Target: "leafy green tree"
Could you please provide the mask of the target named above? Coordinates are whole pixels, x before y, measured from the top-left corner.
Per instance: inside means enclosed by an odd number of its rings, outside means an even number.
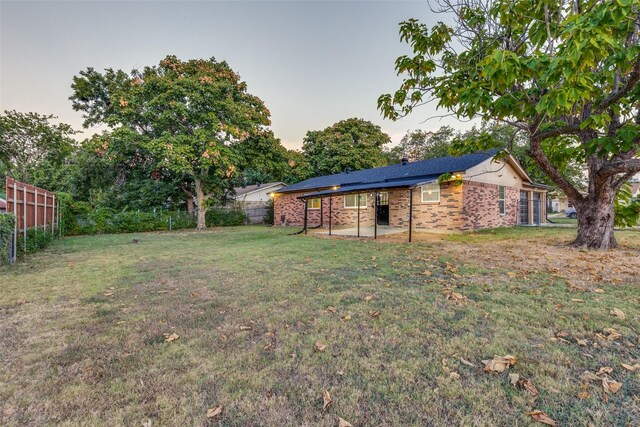
[[[244,140],[231,145],[238,159],[238,167],[241,171],[241,175],[237,181],[237,185],[250,185],[269,182],[280,181],[284,181],[289,168],[286,149],[274,135],[271,130],[263,130],[252,135]]]
[[[288,184],[296,183],[312,177],[315,175],[311,164],[303,152],[295,150],[287,150],[286,156],[288,168],[285,174],[283,181]]]
[[[76,132],[67,124],[56,124],[51,122],[57,118],[52,115],[42,115],[32,112],[26,113],[5,110],[4,114],[0,115],[0,162],[4,173],[8,174],[17,179],[27,182],[31,182],[34,169],[43,164],[59,165],[73,149],[74,143],[72,137]]]
[[[554,183],[528,154],[528,137],[524,132],[510,125],[494,123],[483,123],[481,127],[474,126],[471,130],[457,134],[451,142],[450,153],[454,156],[494,148],[504,148],[515,156],[533,181],[553,185]],[[563,171],[564,175],[569,182],[581,191],[586,189],[584,173],[581,165],[573,159],[563,158],[563,164],[555,164],[554,166]]]
[[[233,143],[243,140],[269,123],[269,112],[261,100],[247,92],[247,86],[225,61],[219,62],[214,59],[181,61],[174,56],[168,56],[156,66],[145,67],[142,71],[134,70],[130,73],[108,69],[103,74],[89,68],[73,78],[73,109],[84,112],[85,126],[99,123],[108,124],[112,129],[112,140],[107,149],[107,156],[135,153],[131,161],[153,159],[156,167],[176,176],[184,177],[185,189],[195,194],[198,206],[198,229],[204,229],[206,212],[212,199],[221,199],[232,186],[237,167],[237,159],[231,147]]]
[[[411,45],[414,54],[399,57],[396,62],[396,70],[406,76],[395,94],[381,95],[377,103],[386,117],[396,119],[432,99],[436,99],[439,107],[458,117],[492,119],[510,124],[526,133],[528,140],[528,153],[552,181],[568,196],[578,212],[578,232],[572,245],[593,248],[611,248],[617,245],[614,233],[614,200],[617,192],[640,168],[638,153],[640,146],[640,27],[639,22],[640,4],[638,0],[599,1],[592,0],[465,0],[458,2],[439,0],[440,10],[449,14],[452,24],[439,23],[430,28],[414,19],[401,23],[400,38]],[[568,179],[562,165],[572,158],[589,172],[586,196]]]
[[[387,165],[387,158],[383,151],[383,145],[390,143],[390,137],[381,131],[380,127],[362,119],[351,118],[339,122],[321,131],[309,131],[304,139],[302,150],[310,164],[315,175],[324,175],[343,172],[347,169],[356,170]]]
[[[418,130],[408,132],[402,139],[399,144],[390,150],[391,155],[394,162],[399,162],[402,158],[406,158],[410,161],[415,161],[433,158],[444,157],[449,155],[452,140],[455,135],[454,129],[449,126],[443,126],[434,132],[430,131]]]

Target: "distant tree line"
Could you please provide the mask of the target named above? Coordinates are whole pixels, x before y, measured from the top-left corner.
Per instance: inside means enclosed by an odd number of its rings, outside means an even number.
[[[390,137],[377,125],[359,118],[344,119],[324,129],[307,131],[300,151],[285,148],[269,128],[269,111],[260,99],[248,93],[247,86],[226,62],[213,59],[183,61],[169,55],[156,65],[129,72],[108,69],[101,73],[89,67],[73,77],[71,101],[74,109],[83,113],[84,126],[103,125],[107,130],[80,141],[73,138],[77,131],[65,124],[56,124],[55,116],[6,111],[0,117],[0,172],[53,191],[67,193],[80,212],[104,208],[120,211],[185,210],[193,214],[200,212],[198,227],[205,228],[206,208],[224,203],[235,187],[275,181],[291,184],[315,176],[376,167],[397,163],[404,157],[414,161],[496,147],[506,147],[519,158],[533,178],[545,182],[547,178],[526,155],[526,139],[514,128],[487,123],[466,132],[458,132],[447,125],[434,131],[416,130],[407,132],[398,145],[392,146]],[[579,187],[582,175],[576,166],[572,178]]]

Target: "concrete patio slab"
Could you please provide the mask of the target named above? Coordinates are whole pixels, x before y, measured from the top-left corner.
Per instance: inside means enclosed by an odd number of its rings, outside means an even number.
[[[377,231],[378,236],[397,234],[408,232],[408,228],[398,228],[386,226],[378,226]],[[332,229],[332,235],[339,236],[358,236],[358,232],[357,227],[349,227],[351,228]],[[360,226],[360,237],[374,237],[374,226]],[[329,235],[329,231],[326,229],[319,231],[315,231],[314,234]]]

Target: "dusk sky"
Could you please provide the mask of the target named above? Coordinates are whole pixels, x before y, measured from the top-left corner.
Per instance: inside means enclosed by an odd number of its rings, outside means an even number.
[[[429,106],[398,122],[384,120],[375,107],[378,95],[396,90],[402,80],[394,72],[394,60],[409,48],[399,42],[398,23],[412,16],[431,24],[443,17],[432,15],[425,1],[287,2],[261,1],[248,2],[116,1],[50,1],[38,2],[1,0],[0,5],[0,108],[57,115],[60,120],[82,130],[81,113],[72,111],[70,100],[72,76],[87,67],[130,70],[156,64],[169,53],[183,59],[214,57],[228,62],[248,84],[249,92],[261,98],[272,113],[272,130],[287,148],[300,148],[306,131],[322,129],[342,119],[360,117],[376,123],[397,142],[408,129],[435,129],[447,123],[463,130],[470,125],[452,120],[424,120],[442,113]],[[86,137],[97,130],[89,129],[80,137]]]

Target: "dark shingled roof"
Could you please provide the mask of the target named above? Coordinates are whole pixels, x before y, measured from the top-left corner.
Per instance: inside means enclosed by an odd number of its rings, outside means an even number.
[[[445,173],[463,172],[495,156],[500,149],[489,150],[460,156],[451,156],[424,160],[405,164],[396,164],[388,166],[316,177],[289,186],[277,191],[279,193],[299,192],[322,189],[337,186],[359,186],[368,184],[373,188],[376,183],[389,183],[395,181],[401,181],[418,180],[422,178],[431,179]]]

